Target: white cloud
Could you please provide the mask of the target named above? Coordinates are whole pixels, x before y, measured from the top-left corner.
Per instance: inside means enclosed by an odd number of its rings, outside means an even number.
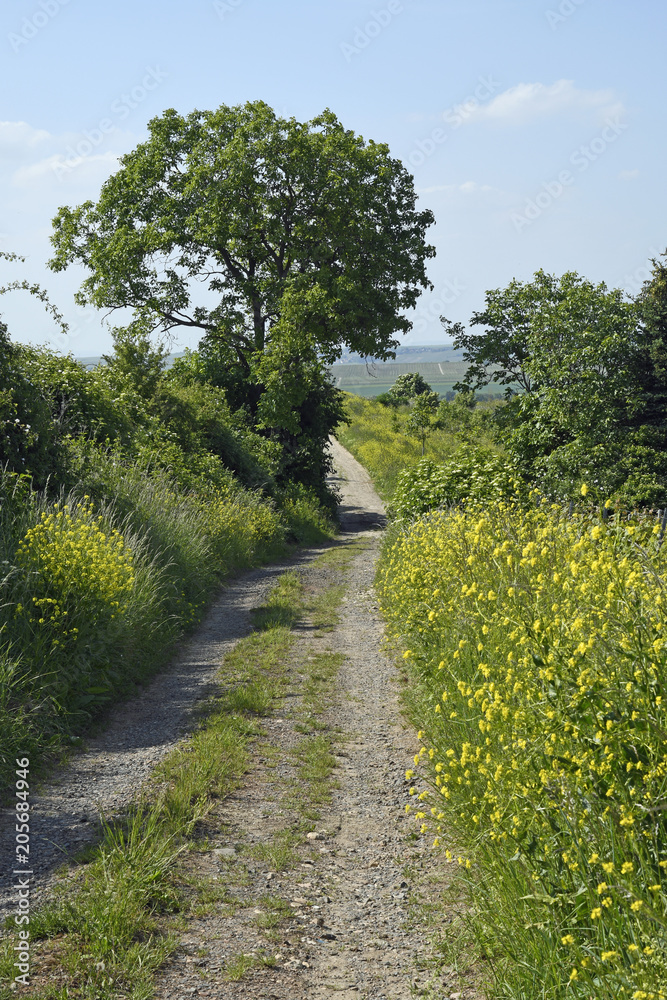
[[[472,108],[467,121],[483,120],[501,124],[520,125],[558,115],[581,116],[600,118],[622,114],[624,109],[611,90],[588,90],[576,88],[572,80],[562,79],[550,85],[539,83],[521,83],[503,92],[487,103]]]
[[[624,180],[630,180],[634,179],[638,177],[640,173],[639,169],[634,169],[630,170],[623,170],[618,174],[619,179]]]
[[[0,155],[5,159],[21,159],[27,156],[35,154],[39,149],[43,149],[54,137],[47,131],[34,128],[27,123],[22,121],[15,122],[5,121],[0,121]]]
[[[27,164],[17,169],[12,176],[12,182],[18,187],[28,187],[36,184],[40,186],[54,181],[87,183],[91,177],[100,184],[112,173],[118,169],[118,159],[120,154],[111,151],[82,157],[65,158],[62,153],[54,154],[33,163]]]

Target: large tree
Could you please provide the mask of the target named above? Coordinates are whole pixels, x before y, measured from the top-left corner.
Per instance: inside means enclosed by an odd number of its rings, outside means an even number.
[[[119,171],[104,184],[98,201],[60,210],[54,221],[52,268],[57,271],[77,262],[88,270],[77,301],[111,311],[132,309],[137,330],[191,328],[200,331],[207,359],[217,356],[219,377],[233,408],[242,407],[260,432],[279,439],[289,457],[285,478],[299,467],[302,480],[321,479],[326,467],[320,455],[329,432],[342,417],[342,396],[324,376],[323,365],[339,357],[343,347],[379,358],[393,356],[397,335],[412,327],[403,312],[415,305],[422,289],[430,287],[424,266],[435,250],[424,241],[433,217],[430,211],[417,211],[413,178],[385,145],[365,140],[345,129],[329,110],[307,123],[278,117],[263,101],[182,116],[172,109],[149,123],[150,138],[122,159]],[[310,470],[302,452],[305,443],[311,457]]]
[[[413,178],[383,143],[367,142],[344,127],[328,109],[309,123],[279,117],[262,101],[243,105],[182,116],[172,109],[149,123],[150,138],[121,159],[121,169],[104,184],[98,202],[60,210],[55,219],[53,270],[79,262],[90,272],[77,296],[80,302],[111,310],[131,308],[140,317],[150,316],[164,330],[188,326],[228,344],[242,365],[249,366],[250,354],[267,349],[286,325],[306,336],[328,362],[337,358],[344,344],[363,355],[387,358],[398,343],[393,335],[411,328],[402,311],[414,306],[422,289],[429,286],[424,263],[435,251],[425,243],[425,231],[434,220],[430,211],[417,212]]]

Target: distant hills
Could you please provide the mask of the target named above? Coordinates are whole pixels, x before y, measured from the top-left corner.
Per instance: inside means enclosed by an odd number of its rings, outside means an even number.
[[[462,351],[456,351],[450,342],[437,345],[401,345],[396,350],[397,360],[404,361],[408,363],[434,362],[462,360]],[[337,367],[340,365],[373,363],[375,359],[366,359],[357,354],[345,351],[340,360],[332,367]],[[376,361],[375,364],[383,364],[383,362]]]
[[[388,391],[400,374],[419,372],[432,388],[442,396],[453,391],[453,385],[463,379],[468,366],[462,359],[462,351],[455,350],[450,342],[437,345],[406,345],[396,348],[396,361],[384,362],[362,357],[352,352],[345,353],[340,360],[328,368],[338,387],[353,394],[369,397]],[[75,359],[88,368],[96,367],[103,359],[99,356],[90,356]],[[167,367],[171,366],[184,352],[168,355]]]

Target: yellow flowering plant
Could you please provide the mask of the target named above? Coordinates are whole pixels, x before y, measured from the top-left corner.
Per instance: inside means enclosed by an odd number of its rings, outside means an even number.
[[[116,643],[116,661],[122,656],[122,645],[117,645],[123,633],[123,621],[133,594],[136,574],[135,558],[119,530],[109,527],[102,515],[96,515],[92,504],[87,499],[71,505],[57,503],[43,512],[20,540],[14,561],[20,574],[13,586],[19,597],[14,606],[15,626],[23,627],[22,652],[39,667],[33,672],[32,687],[51,700],[62,712],[74,699],[79,707],[100,697],[109,688],[109,650]]]
[[[666,645],[664,576],[667,558],[650,520],[573,514],[542,502],[531,508],[507,501],[490,510],[470,502],[464,509],[429,514],[388,536],[377,584],[390,631],[412,652],[407,663],[419,680],[419,723],[425,748],[415,766],[445,818],[429,822],[440,842],[452,837],[470,854],[480,878],[470,882],[481,924],[513,963],[520,978],[529,966],[542,977],[544,997],[560,997],[567,982],[569,995],[591,997],[617,998],[639,987],[658,996],[665,987],[667,903],[667,774],[665,690]],[[578,957],[576,978],[571,981],[572,959]]]

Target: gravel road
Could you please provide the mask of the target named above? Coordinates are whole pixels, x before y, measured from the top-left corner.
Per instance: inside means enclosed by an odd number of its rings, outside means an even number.
[[[305,631],[296,659],[331,650],[345,655],[328,719],[342,731],[344,750],[339,751],[333,802],[323,809],[314,836],[296,868],[276,873],[267,862],[253,858],[252,847],[270,841],[282,809],[276,790],[276,748],[281,748],[280,766],[285,784],[289,785],[289,752],[295,742],[295,713],[281,710],[282,717],[267,721],[266,732],[274,752],[266,762],[259,761],[238,792],[225,801],[217,850],[200,858],[200,872],[221,880],[237,898],[237,907],[223,907],[191,922],[181,945],[159,977],[156,1000],[195,997],[205,1000],[302,1000],[403,1000],[417,994],[436,1000],[477,1000],[479,994],[448,968],[432,969],[432,930],[428,925],[428,904],[447,887],[448,873],[423,838],[415,836],[415,822],[404,814],[408,798],[405,774],[419,745],[413,730],[402,722],[399,704],[399,682],[395,666],[381,651],[383,626],[372,587],[385,513],[367,472],[335,441],[336,483],[344,496],[340,510],[344,543],[354,539],[365,542],[350,568],[338,627],[318,639]],[[266,912],[268,894],[290,903],[294,916],[281,928],[276,967],[251,970],[240,982],[220,983],[220,973],[235,955],[258,956],[268,949],[258,923]],[[235,877],[238,865],[244,870],[240,883]],[[452,910],[443,917],[448,924],[455,914]]]

